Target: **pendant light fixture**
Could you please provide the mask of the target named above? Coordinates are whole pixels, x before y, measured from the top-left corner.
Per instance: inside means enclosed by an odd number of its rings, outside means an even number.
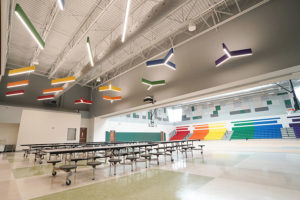
[[[7,88],[13,88],[17,87],[28,86],[29,82],[29,80],[23,80],[21,81],[11,82],[7,84]]]
[[[34,26],[31,22],[26,14],[20,5],[17,3],[15,7],[15,13],[16,15],[20,20],[32,37],[41,49],[44,49],[45,43],[44,41],[37,31]]]
[[[64,0],[57,0],[57,3],[61,11],[62,10],[63,11],[64,10],[64,6],[65,4]]]
[[[77,100],[74,101],[74,104],[88,104],[88,105],[92,104],[92,101],[90,100],[86,100],[81,97],[81,99]]]
[[[38,101],[51,100],[55,98],[55,96],[53,93],[52,95],[48,95],[42,96],[37,97],[37,99]]]
[[[98,88],[99,92],[110,91],[121,92],[121,88],[116,87],[111,85],[111,81],[110,81],[108,86],[103,86]]]
[[[6,96],[12,96],[23,95],[24,94],[24,90],[16,90],[18,91],[14,91],[6,92]]]
[[[224,44],[226,43],[222,43],[222,47],[225,54],[221,57],[215,61],[216,67],[218,67],[224,63],[232,58],[235,58],[244,56],[248,56],[253,55],[252,49],[251,48],[238,50],[232,51],[230,51],[226,45]]]
[[[146,66],[149,67],[154,67],[163,65],[173,70],[176,70],[176,65],[172,62],[170,61],[174,54],[174,50],[172,47],[168,52],[166,56],[162,59],[151,60],[146,62]]]
[[[30,67],[26,67],[10,70],[9,69],[8,76],[16,76],[18,75],[31,73],[35,71],[35,66],[28,66]]]
[[[122,39],[121,40],[123,44],[125,41],[126,34],[127,28],[128,20],[130,9],[131,0],[127,0],[127,2],[125,16],[123,27]]]
[[[94,64],[93,57],[90,41],[90,38],[88,37],[87,36],[87,41],[86,46],[87,44],[88,57],[89,55],[90,64],[93,68]]]
[[[56,87],[58,88],[53,88],[45,89],[43,90],[43,94],[48,94],[57,93],[63,91],[63,87]]]
[[[76,77],[74,76],[70,77],[68,77],[57,79],[55,79],[51,81],[51,85],[55,85],[67,83],[74,82],[76,79]]]
[[[104,94],[103,98],[104,100],[108,100],[112,103],[115,101],[121,100],[123,98],[120,96],[114,96],[116,97],[106,96]]]
[[[141,80],[143,84],[147,85],[148,86],[149,86],[147,90],[149,90],[154,86],[161,86],[166,84],[165,80],[151,81],[148,80],[144,78],[141,79],[143,80]]]

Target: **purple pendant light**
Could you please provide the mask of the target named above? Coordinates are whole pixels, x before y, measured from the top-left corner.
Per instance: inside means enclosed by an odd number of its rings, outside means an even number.
[[[233,58],[245,56],[249,56],[253,54],[251,48],[238,50],[234,51],[230,51],[226,45],[224,44],[226,43],[222,43],[223,49],[223,50],[225,53],[224,55],[215,61],[216,67],[218,67],[230,59]]]

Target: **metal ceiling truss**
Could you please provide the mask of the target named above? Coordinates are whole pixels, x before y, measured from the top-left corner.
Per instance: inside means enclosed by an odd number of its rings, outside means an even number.
[[[110,70],[115,71],[119,71],[119,69],[115,69],[113,68],[120,66],[118,67],[123,66],[125,61],[129,60],[129,61],[129,63],[133,63],[134,65],[134,62],[130,61],[132,59],[134,59],[134,57],[138,57],[136,58],[142,57],[146,58],[143,52],[150,52],[148,51],[144,51],[153,46],[155,46],[158,50],[159,48],[160,53],[165,50],[165,46],[161,46],[161,44],[156,41],[160,39],[161,38],[157,38],[156,35],[155,30],[153,30],[153,27],[148,27],[148,32],[144,33],[146,34],[151,33],[151,38],[148,37],[142,34],[141,33],[141,37],[145,38],[149,41],[149,45],[143,45],[143,48],[138,51],[138,52],[134,54],[133,52],[131,55],[131,59],[128,59],[128,56],[127,56],[123,58],[118,58],[119,62],[114,65],[110,65],[112,64],[108,62],[110,58],[107,58],[101,62],[105,66],[106,66],[106,70],[102,73],[101,72],[100,76],[104,73],[108,73],[109,71]],[[199,0],[188,0],[180,5],[179,7],[175,9],[169,14],[163,18],[153,25],[155,27],[156,25],[161,23],[165,21],[166,20],[173,21],[175,20],[169,18],[171,17],[169,16],[176,15],[176,13],[183,13],[182,9],[183,10],[186,9],[185,6],[190,3],[194,4],[194,3],[198,1]],[[98,73],[95,77],[95,68],[85,75],[84,79],[88,80],[82,81],[79,83],[82,85],[86,85],[86,84],[99,76],[99,74]],[[128,46],[135,46],[135,43],[139,38],[132,40],[129,45],[125,45],[118,49],[120,50],[114,54],[119,54],[124,48],[128,48]],[[215,5],[219,5],[219,2],[223,2],[226,0],[221,0]],[[188,17],[184,16],[183,15],[182,20],[187,18]],[[189,23],[184,23],[185,25],[182,25],[182,27],[187,25]],[[169,40],[170,37],[165,37]],[[208,3],[208,0],[204,1]],[[90,76],[94,76],[91,79]],[[181,21],[180,24],[183,24]],[[189,11],[187,15],[189,15]],[[107,68],[109,66],[111,68]],[[103,82],[100,83],[103,84]],[[177,31],[176,29],[175,32]]]
[[[81,78],[78,82],[83,86],[88,84],[93,85],[95,84],[89,82],[94,80],[98,77],[100,77],[101,81],[97,86],[101,85],[145,63],[146,60],[152,59],[161,54],[169,50],[170,47],[177,46],[188,41],[193,38],[221,25],[222,23],[232,19],[237,15],[252,9],[269,1],[267,0],[257,0],[255,5],[252,4],[248,7],[244,7],[242,11],[237,0],[233,1],[227,0],[223,0],[214,5],[209,7],[206,11],[191,19],[188,18],[189,14],[192,11],[187,12],[186,16],[181,17],[186,20],[181,23],[181,27],[173,33],[167,37],[159,40],[154,36],[150,38],[143,35],[143,37],[150,41],[148,46],[146,46],[137,53],[136,54],[132,54],[130,58],[127,57],[112,65],[112,64],[105,62],[111,58],[107,58],[102,64],[107,67],[104,71],[104,68],[99,75],[95,68],[94,68],[84,75],[84,78]],[[188,24],[192,20],[196,24],[197,30],[193,32],[188,32],[187,28]],[[175,12],[182,12],[183,14],[182,10],[187,8],[183,6]],[[131,45],[134,45],[135,41],[131,41]],[[167,20],[172,20],[169,16]],[[123,50],[129,52],[131,50]],[[126,48],[124,46],[121,50]]]
[[[46,41],[48,35],[51,30],[55,20],[60,10],[58,6],[57,5],[56,1],[53,1],[53,4],[50,12],[46,19],[46,21],[42,28],[43,32],[42,32],[41,36],[44,41]],[[34,52],[33,56],[29,64],[28,65],[36,64],[33,62],[36,62],[39,55],[42,49],[37,46],[34,51]]]
[[[61,53],[60,54],[52,66],[48,78],[52,78],[60,67],[61,67],[63,63],[66,58],[70,53],[77,45],[93,26],[111,5],[113,4],[114,0],[100,0],[86,19],[82,24],[78,30]]]

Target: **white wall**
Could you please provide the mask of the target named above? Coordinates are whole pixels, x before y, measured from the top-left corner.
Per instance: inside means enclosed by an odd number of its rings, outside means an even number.
[[[0,123],[15,123],[19,124],[21,120],[21,117],[23,108],[19,107],[6,106],[0,105]]]
[[[94,136],[93,141],[105,141],[105,132],[107,131],[114,130],[117,132],[158,132],[162,131],[166,133],[167,140],[169,139],[168,136],[170,132],[174,130],[174,126],[172,125],[157,125],[157,127],[150,127],[149,128],[148,123],[140,123],[124,122],[112,121],[108,119],[99,117],[93,119],[94,129]]]
[[[18,133],[19,129],[19,124],[4,123],[0,123],[0,143],[3,144],[16,144],[17,142]]]
[[[47,143],[77,142],[79,142],[79,134],[81,122],[81,115],[77,113],[57,112],[53,111],[49,111],[29,109],[24,109],[22,113],[21,121],[18,136],[17,145],[17,149],[20,149],[19,145],[22,144]],[[67,141],[67,132],[68,128],[76,128],[76,141]]]
[[[90,126],[91,122],[90,123],[91,119],[83,118],[81,118],[81,123],[80,127],[83,128],[87,128],[87,142],[92,142],[93,140],[93,131],[91,129],[91,124]]]

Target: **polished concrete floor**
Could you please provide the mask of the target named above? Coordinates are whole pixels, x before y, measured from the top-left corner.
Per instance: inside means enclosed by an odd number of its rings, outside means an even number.
[[[175,160],[172,164],[169,158],[162,157],[159,166],[153,164],[146,170],[143,163],[139,163],[133,173],[128,166],[118,165],[117,170],[117,176],[113,176],[109,166],[100,166],[96,171],[96,180],[91,180],[92,176],[91,167],[82,167],[71,177],[72,185],[65,186],[65,173],[61,172],[55,177],[51,177],[51,166],[45,164],[41,165],[33,163],[33,158],[24,159],[22,153],[16,153],[0,154],[0,199],[68,199],[72,200],[83,199],[120,199],[124,200],[143,199],[184,200],[209,199],[225,199],[236,200],[247,199],[251,200],[258,199],[279,199],[300,200],[300,140],[249,140],[247,141],[202,141],[206,145],[203,157],[198,152],[192,157],[185,158],[179,153],[178,157],[174,156]]]

